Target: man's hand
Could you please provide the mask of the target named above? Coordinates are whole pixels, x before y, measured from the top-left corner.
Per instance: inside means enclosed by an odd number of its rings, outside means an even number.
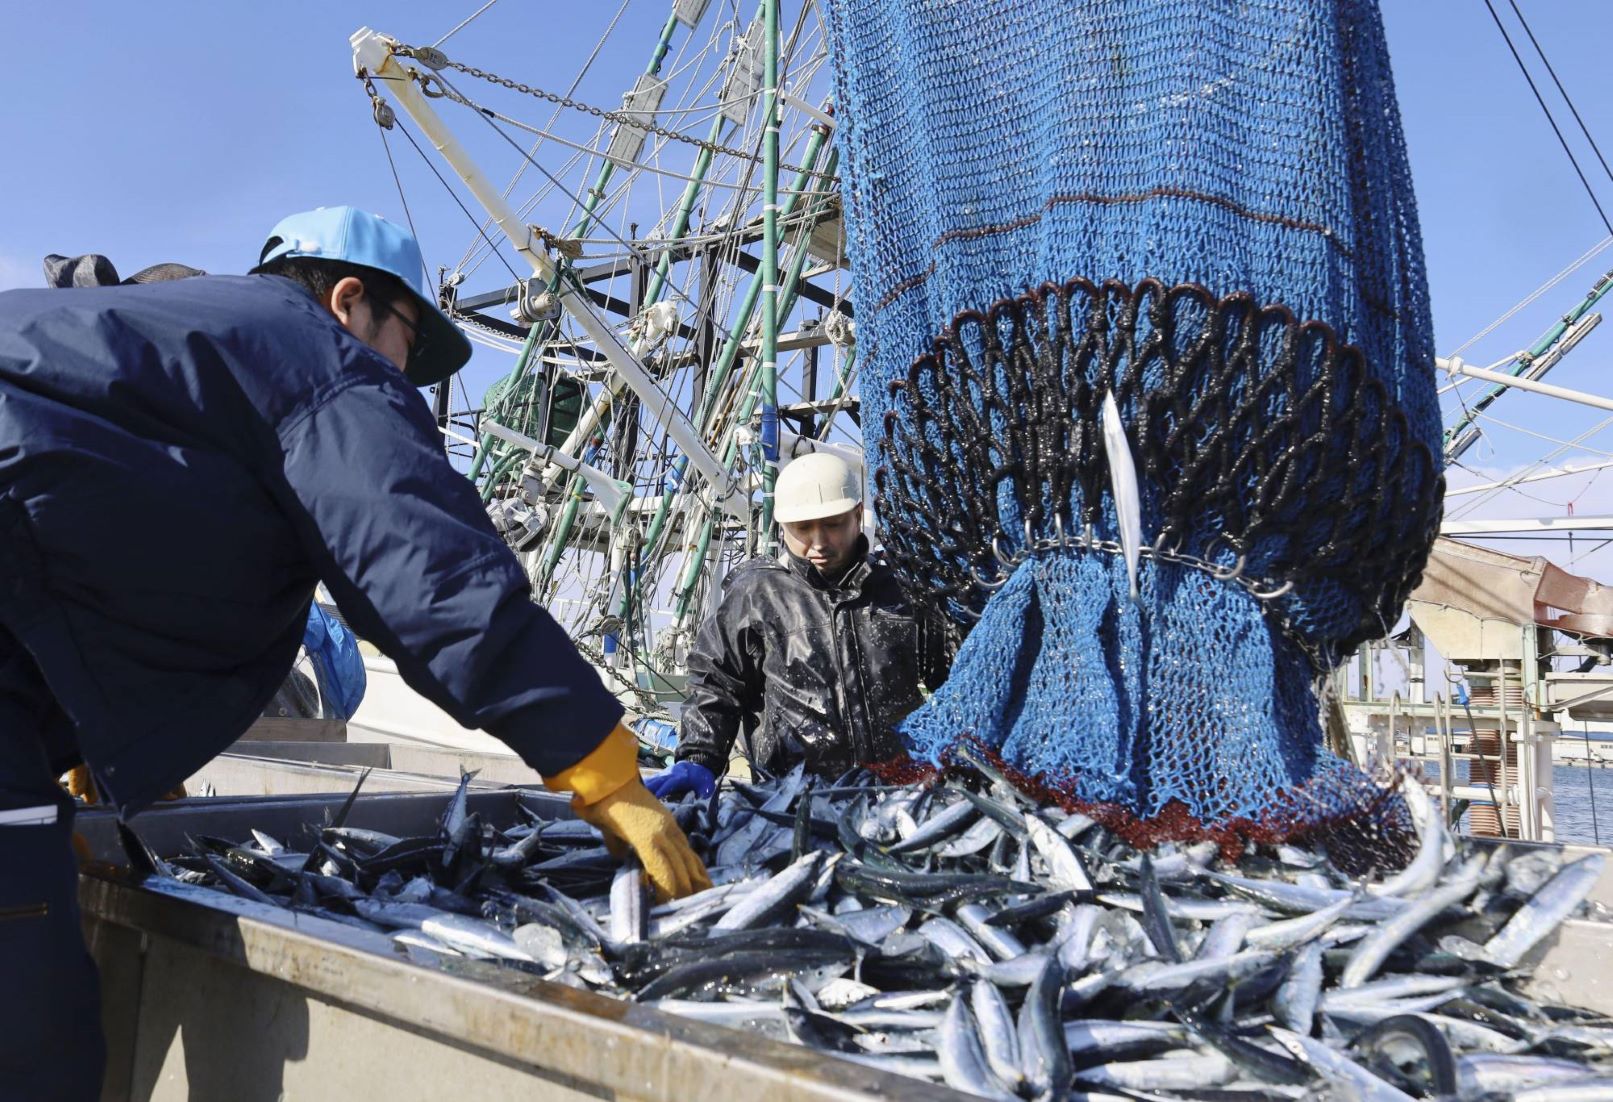
[[[712,886],[708,874],[670,813],[645,787],[637,768],[637,738],[628,728],[618,724],[593,751],[568,769],[544,778],[550,789],[573,792],[572,808],[577,816],[602,831],[610,852],[623,859],[630,850],[637,855],[659,900],[664,902]]]
[[[712,886],[708,873],[670,813],[636,777],[616,791],[590,804],[583,804],[580,797],[573,798],[572,807],[578,817],[600,829],[611,852],[621,859],[629,849],[638,856],[659,902],[665,902]]]
[[[675,800],[692,791],[701,798],[709,798],[715,789],[716,777],[709,769],[692,761],[679,761],[661,773],[645,781],[645,787],[657,798],[669,801]]]

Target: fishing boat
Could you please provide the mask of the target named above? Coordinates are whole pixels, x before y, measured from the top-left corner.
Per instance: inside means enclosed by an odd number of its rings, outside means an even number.
[[[637,717],[647,746],[660,750],[677,712],[691,633],[736,562],[774,552],[770,492],[779,465],[804,451],[828,448],[861,458],[856,313],[843,242],[820,10],[765,0],[749,23],[708,0],[680,0],[656,27],[612,23],[605,40],[638,39],[647,60],[612,103],[580,99],[560,81],[482,69],[445,39],[411,44],[365,28],[352,37],[354,64],[389,150],[422,158],[465,214],[467,249],[438,275],[441,299],[471,337],[506,364],[494,386],[478,394],[446,382],[432,396],[445,444],[527,570],[534,590]],[[961,1097],[946,1088],[471,962],[431,971],[371,931],[189,885],[136,886],[125,868],[102,868],[85,881],[86,911],[115,1019],[113,1095],[221,1094],[248,1078],[291,1093],[474,1091],[492,1096],[683,1098],[719,1082],[742,1098]],[[1333,681],[1334,745],[1362,762],[1427,758],[1444,806],[1492,804],[1496,832],[1511,840],[1551,838],[1550,768],[1553,727],[1602,701],[1599,662],[1613,629],[1596,588],[1549,564],[1488,553],[1443,542],[1407,617],[1343,668]],[[282,835],[331,820],[398,835],[429,836],[443,814],[441,793],[182,802],[141,826],[163,858],[183,853],[187,836],[239,837],[246,826]],[[1512,362],[1474,370],[1453,350],[1449,456],[1472,447],[1474,422],[1521,382],[1535,384],[1595,324],[1605,277],[1573,318]],[[370,691],[349,737],[445,751],[453,761],[502,749],[488,735],[464,731],[404,685],[385,658],[369,658]],[[1533,957],[1539,998],[1612,1010],[1599,968],[1583,967],[1607,942],[1602,926],[1571,920]],[[533,791],[474,791],[465,780],[458,796],[500,832],[566,815],[562,800]],[[91,814],[85,825],[94,856],[116,867],[123,843],[110,816]],[[811,815],[811,797],[794,821],[800,849]],[[1439,830],[1421,851],[1444,862]],[[1589,897],[1597,908],[1613,899],[1605,881]],[[1504,391],[1464,402],[1481,383]]]
[[[649,61],[613,105],[591,104],[368,29],[353,35],[354,58],[383,134],[401,149],[433,147],[445,189],[466,192],[481,209],[467,218],[468,246],[457,264],[439,273],[443,301],[472,339],[509,366],[484,394],[445,384],[433,396],[447,449],[477,486],[491,516],[530,574],[534,598],[547,606],[634,714],[664,722],[676,717],[689,643],[728,568],[750,556],[774,553],[770,492],[780,464],[807,451],[828,450],[861,464],[855,323],[840,223],[832,117],[822,74],[827,54],[818,10],[809,3],[781,16],[777,5],[763,3],[745,24],[703,2],[679,2],[657,35],[636,24],[614,30],[614,40],[637,37]],[[467,750],[496,750],[493,739],[465,731],[402,685],[389,661],[371,658],[369,695],[351,726],[355,738],[401,739]],[[494,127],[507,142],[500,167],[478,165],[458,133]]]
[[[730,567],[749,556],[773,553],[770,489],[780,463],[814,449],[861,459],[855,304],[843,239],[822,16],[817,4],[760,4],[747,22],[733,9],[687,0],[656,26],[614,19],[594,51],[643,52],[645,66],[623,81],[619,103],[579,100],[556,78],[539,87],[526,74],[492,72],[438,44],[409,44],[367,27],[352,36],[353,60],[388,148],[426,161],[443,191],[401,196],[403,205],[452,202],[465,212],[466,249],[437,275],[442,299],[469,337],[509,366],[483,394],[445,383],[432,395],[446,444],[531,576],[534,597],[554,613],[636,718],[650,748],[668,749],[680,703],[689,641]],[[1561,730],[1609,718],[1596,709],[1613,691],[1598,612],[1558,618],[1548,592],[1514,602],[1481,645],[1470,629],[1497,618],[1491,597],[1511,567],[1452,541],[1599,530],[1606,518],[1496,518],[1495,507],[1522,486],[1599,471],[1612,461],[1549,464],[1592,438],[1588,432],[1503,478],[1483,482],[1454,469],[1437,573],[1403,625],[1391,625],[1334,676],[1336,746],[1363,763],[1420,758],[1447,796],[1477,808],[1476,828],[1540,840],[1555,837],[1551,776]],[[1613,271],[1602,275],[1527,346],[1482,368],[1461,355],[1567,279],[1582,278],[1613,237],[1588,250],[1485,331],[1442,358],[1447,463],[1459,464],[1509,425],[1495,414],[1523,392],[1558,403],[1609,407],[1609,401],[1544,381],[1600,322]],[[466,731],[405,686],[385,657],[369,657],[370,689],[348,737],[495,755],[504,749],[488,735]],[[1553,579],[1564,574],[1544,559],[1517,567]]]

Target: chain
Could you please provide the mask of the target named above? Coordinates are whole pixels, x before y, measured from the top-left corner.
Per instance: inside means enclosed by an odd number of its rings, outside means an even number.
[[[585,659],[593,663],[602,677],[607,676],[621,686],[623,690],[632,694],[640,715],[652,717],[666,717],[668,713],[652,690],[646,690],[615,667],[609,664],[601,650],[592,646],[580,636],[572,641],[576,649]],[[650,666],[652,674],[666,677]],[[636,655],[632,655],[636,661],[644,661]]]
[[[623,112],[611,111],[555,93],[546,91],[448,58],[436,49],[399,44],[392,49],[395,54],[414,58],[433,70],[446,68],[566,108],[573,109],[605,121],[627,126],[718,155],[726,155],[761,164],[762,158],[751,152],[702,140]],[[454,95],[444,86],[436,93],[429,86],[436,78],[416,72],[415,75],[428,95],[446,96],[477,110],[482,109],[462,96]],[[838,184],[838,178],[780,161],[779,170],[804,174]]]

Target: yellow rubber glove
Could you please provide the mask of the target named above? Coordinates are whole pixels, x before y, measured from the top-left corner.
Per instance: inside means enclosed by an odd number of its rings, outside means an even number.
[[[98,794],[86,765],[81,764],[76,766],[61,778],[59,782],[72,797],[84,800],[87,805],[98,804]],[[160,797],[161,801],[171,801],[186,798],[188,794],[185,784],[182,782],[174,788]]]
[[[712,886],[707,871],[666,807],[645,788],[637,770],[637,737],[619,724],[593,752],[565,771],[544,779],[548,788],[573,791],[572,809],[578,817],[600,829],[611,852],[621,859],[630,849],[639,859],[659,902],[675,899]]]
[[[84,800],[85,804],[94,804],[98,802],[98,796],[86,765],[80,764],[72,769],[60,779],[60,784],[72,798]]]

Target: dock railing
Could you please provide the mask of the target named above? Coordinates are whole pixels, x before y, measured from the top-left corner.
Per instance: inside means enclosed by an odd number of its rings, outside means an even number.
[[[1332,676],[1331,690],[1342,711],[1356,762],[1369,767],[1409,767],[1417,769],[1448,811],[1463,808],[1465,826],[1471,833],[1529,841],[1554,841],[1556,832],[1553,783],[1554,749],[1569,709],[1556,701],[1536,651],[1537,632],[1524,628],[1520,658],[1462,664],[1459,670],[1428,651],[1415,626],[1398,640],[1370,643]],[[1430,657],[1439,670],[1434,678],[1425,677]]]

